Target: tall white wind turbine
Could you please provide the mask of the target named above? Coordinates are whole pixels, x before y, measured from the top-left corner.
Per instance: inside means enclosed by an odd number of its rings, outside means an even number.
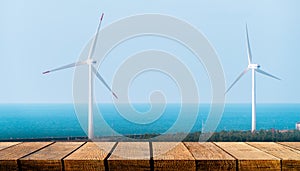
[[[255,72],[268,76],[275,79],[280,80],[279,78],[268,73],[260,69],[260,66],[261,65],[252,63],[252,55],[251,51],[249,38],[247,24],[246,27],[246,31],[247,45],[248,61],[248,65],[247,67],[237,78],[230,86],[227,90],[226,93],[238,82],[240,78],[244,75],[250,70],[252,71],[252,127],[251,131],[254,132],[256,129],[256,86],[256,74]]]
[[[43,72],[43,74],[47,74],[51,72],[57,71],[73,67],[75,67],[83,65],[88,65],[88,113],[88,138],[93,140],[94,136],[93,115],[93,75],[94,73],[97,77],[105,86],[112,94],[115,98],[119,98],[116,95],[108,85],[103,78],[98,72],[94,66],[92,66],[98,62],[94,60],[93,59],[95,50],[95,46],[96,46],[99,33],[104,14],[102,13],[99,24],[97,28],[96,33],[93,39],[88,55],[87,60],[73,63],[54,69]]]

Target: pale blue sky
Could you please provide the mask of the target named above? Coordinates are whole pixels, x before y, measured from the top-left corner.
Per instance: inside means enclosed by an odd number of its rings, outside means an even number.
[[[300,102],[299,80],[300,48],[299,42],[300,38],[300,2],[296,0],[256,0],[246,1],[234,0],[180,1],[168,0],[160,1],[156,0],[104,1],[94,0],[86,1],[82,0],[74,1],[45,0],[41,1],[35,0],[1,0],[0,5],[0,56],[1,60],[0,75],[1,80],[0,89],[0,103],[43,102],[72,102],[72,89],[73,69],[46,76],[42,75],[42,71],[76,61],[85,45],[94,33],[97,25],[100,13],[105,12],[103,27],[119,19],[136,14],[155,13],[170,15],[186,21],[201,31],[216,49],[223,67],[227,87],[247,65],[245,41],[245,23],[248,23],[254,61],[261,65],[263,69],[281,78],[281,82],[258,75],[257,80],[257,103],[264,103],[296,103]],[[158,89],[167,90],[166,95],[170,95],[171,100],[176,101],[176,87],[169,85],[173,82],[163,75],[160,76],[156,73],[152,73],[159,85],[150,83],[151,79],[147,79],[147,75],[139,77],[130,90],[130,97],[138,101],[148,100],[148,96],[143,93],[144,89]],[[247,103],[251,101],[251,76],[249,72],[231,91],[227,96],[227,102],[233,103],[238,102]],[[194,74],[199,85],[201,84],[200,97],[204,102],[209,100],[209,85],[201,82],[206,80],[203,66],[192,57],[182,58]],[[156,48],[155,43],[159,39],[146,37],[145,40],[136,40],[125,44],[115,54],[127,54],[136,50]],[[101,65],[100,70],[108,83],[112,82],[113,65],[117,65],[120,61],[111,57]],[[100,83],[95,83],[97,91],[104,91],[100,101],[106,101],[111,97]],[[177,47],[172,53],[184,53],[184,48]],[[148,42],[137,47],[133,47],[138,42]],[[165,39],[165,43],[174,46],[171,41]],[[122,49],[132,49],[123,53]],[[162,50],[169,50],[166,45]]]

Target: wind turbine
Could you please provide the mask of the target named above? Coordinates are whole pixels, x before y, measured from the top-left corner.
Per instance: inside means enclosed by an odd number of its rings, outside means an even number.
[[[97,77],[105,86],[112,94],[115,98],[119,98],[117,96],[108,85],[93,65],[97,63],[97,61],[93,59],[95,50],[95,46],[96,46],[100,28],[103,19],[104,13],[102,13],[99,24],[97,28],[96,33],[94,37],[90,48],[89,51],[87,60],[73,63],[54,69],[43,72],[43,74],[47,74],[52,72],[61,70],[69,68],[76,67],[84,65],[88,65],[88,114],[88,138],[93,140],[94,136],[93,115],[93,75],[94,73]]]
[[[251,51],[249,38],[247,24],[246,27],[246,33],[247,43],[248,61],[248,65],[247,67],[237,78],[230,86],[227,90],[226,93],[238,82],[240,78],[244,75],[250,70],[252,71],[252,127],[251,131],[254,132],[256,129],[256,86],[256,72],[270,77],[275,79],[280,80],[279,78],[268,73],[260,69],[260,65],[258,64],[254,64],[252,61],[252,55]]]

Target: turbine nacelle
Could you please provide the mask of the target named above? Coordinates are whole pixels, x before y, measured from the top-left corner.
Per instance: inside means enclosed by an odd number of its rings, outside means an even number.
[[[248,69],[259,69],[260,67],[260,65],[258,64],[249,64],[248,67]]]
[[[92,59],[88,59],[84,62],[86,62],[86,64],[90,65],[98,63],[97,62],[97,61]]]

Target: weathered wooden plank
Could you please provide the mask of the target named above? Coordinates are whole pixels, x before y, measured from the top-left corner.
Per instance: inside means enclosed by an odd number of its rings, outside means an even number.
[[[0,150],[5,149],[5,148],[21,143],[19,142],[0,142]]]
[[[153,142],[152,144],[153,150],[154,170],[196,170],[196,163],[194,158],[192,155],[184,145],[183,143],[173,142]]]
[[[137,170],[150,170],[150,152],[149,143],[147,142],[119,142],[112,154],[108,159],[108,162],[109,170]]]
[[[15,171],[13,170],[18,170],[18,165],[17,160],[21,158],[48,145],[52,143],[49,142],[28,142],[24,143],[21,143],[11,147],[4,149],[0,151],[0,170],[10,170]]]
[[[233,156],[238,160],[238,170],[240,171],[267,170],[265,171],[276,170],[281,170],[281,168],[280,159],[276,158],[276,157],[266,153],[245,143],[241,142],[216,142],[215,144],[222,148],[222,149],[226,151]]]
[[[229,154],[225,152],[214,144],[209,142],[185,142],[184,144],[186,145],[188,149],[194,157],[196,160],[196,165],[197,171],[203,170],[204,171],[219,171],[223,170],[232,171],[236,170],[236,160],[231,156]]]
[[[20,159],[20,162],[22,170],[57,170],[61,171],[63,167],[61,160],[66,156],[75,150],[83,144],[85,143],[83,142],[57,142],[37,152],[25,157],[25,158]]]
[[[297,150],[300,150],[300,142],[279,142],[279,144],[283,144],[282,145],[290,147]]]
[[[70,155],[64,159],[64,165],[65,171],[77,171],[75,170],[82,171],[84,170],[89,171],[93,171],[95,170],[104,171],[105,169],[104,159],[106,158],[115,144],[115,142],[88,142],[80,148]]]
[[[249,142],[248,144],[257,148],[262,151],[266,152],[279,158],[282,159],[282,170],[288,170],[286,171],[293,170],[300,170],[300,155],[299,151],[297,151],[291,148],[272,142]]]

